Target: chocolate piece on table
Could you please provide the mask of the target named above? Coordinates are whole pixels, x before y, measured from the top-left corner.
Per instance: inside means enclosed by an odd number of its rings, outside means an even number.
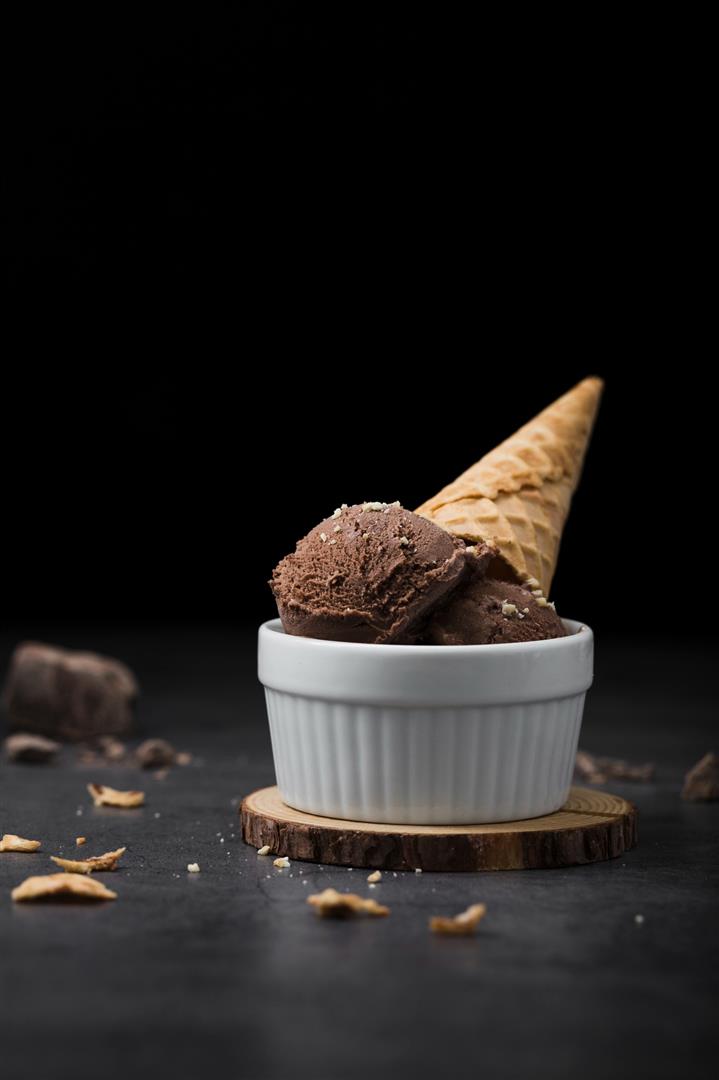
[[[576,775],[591,783],[605,783],[608,777],[599,770],[596,760],[593,756],[586,752],[581,750],[577,750],[575,760],[575,766],[574,770]]]
[[[691,801],[713,801],[719,799],[719,755],[709,752],[687,772],[682,793],[682,798]]]
[[[4,741],[5,754],[9,760],[17,762],[40,763],[48,762],[56,756],[60,749],[60,743],[40,735],[23,732],[19,732],[7,737]]]
[[[575,762],[575,770],[583,779],[593,783],[605,783],[609,779],[634,781],[639,782],[649,782],[654,778],[655,768],[654,763],[632,764],[623,760],[609,757],[597,757],[578,749]]]
[[[109,765],[123,763],[127,755],[127,749],[125,744],[112,735],[103,735],[82,743],[78,747],[78,761],[85,765]]]
[[[146,740],[135,750],[135,757],[142,768],[160,768],[176,763],[177,756],[176,752],[170,743],[163,739],[155,738]]]
[[[11,729],[77,740],[105,734],[129,733],[133,724],[133,708],[139,689],[133,673],[120,661],[91,653],[72,651],[44,644],[27,642],[18,645],[12,657],[4,692],[4,702]]]
[[[102,735],[95,742],[95,746],[98,754],[108,762],[118,762],[123,760],[126,755],[126,746],[119,740],[111,735]]]

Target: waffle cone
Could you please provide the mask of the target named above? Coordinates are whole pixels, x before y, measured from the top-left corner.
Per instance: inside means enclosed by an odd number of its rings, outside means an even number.
[[[468,541],[490,543],[497,547],[500,557],[499,571],[503,577],[522,582],[535,577],[547,596],[556,566],[562,532],[568,515],[572,496],[577,486],[603,387],[602,379],[591,377],[579,383],[415,511]]]

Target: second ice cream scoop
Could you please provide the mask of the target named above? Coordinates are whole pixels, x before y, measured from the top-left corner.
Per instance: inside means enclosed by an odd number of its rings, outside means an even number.
[[[300,540],[295,551],[282,560],[274,571],[271,584],[286,633],[316,638],[371,643],[412,643],[430,611],[451,594],[467,573],[468,557],[464,543],[440,527],[394,503],[371,502],[350,506],[343,505]]]
[[[541,595],[535,595],[530,588],[485,576],[481,573],[475,573],[447,601],[432,614],[425,629],[423,640],[431,645],[476,645],[501,644],[558,638],[567,635],[564,625],[551,604]]]

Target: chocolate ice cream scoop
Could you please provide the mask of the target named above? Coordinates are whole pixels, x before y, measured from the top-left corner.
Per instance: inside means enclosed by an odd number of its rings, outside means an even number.
[[[300,540],[294,552],[280,561],[270,581],[284,629],[288,634],[334,640],[371,643],[410,643],[418,639],[419,629],[434,606],[448,598],[466,574],[469,557],[464,543],[443,529],[394,503],[372,502],[350,506],[343,505]]]
[[[533,641],[567,636],[564,627],[553,607],[543,596],[535,596],[530,588],[484,576],[479,569],[447,601],[433,612],[424,631],[423,642],[437,645],[475,645]]]

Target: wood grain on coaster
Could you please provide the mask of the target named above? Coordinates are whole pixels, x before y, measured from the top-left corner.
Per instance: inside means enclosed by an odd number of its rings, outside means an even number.
[[[291,858],[321,863],[393,870],[460,871],[553,868],[596,862],[617,857],[637,844],[636,808],[623,798],[606,792],[573,787],[565,806],[555,813],[538,818],[497,824],[440,826],[376,824],[321,817],[293,809],[283,802],[275,785],[255,791],[243,800],[240,810],[243,839],[257,849],[268,844],[272,852]]]

